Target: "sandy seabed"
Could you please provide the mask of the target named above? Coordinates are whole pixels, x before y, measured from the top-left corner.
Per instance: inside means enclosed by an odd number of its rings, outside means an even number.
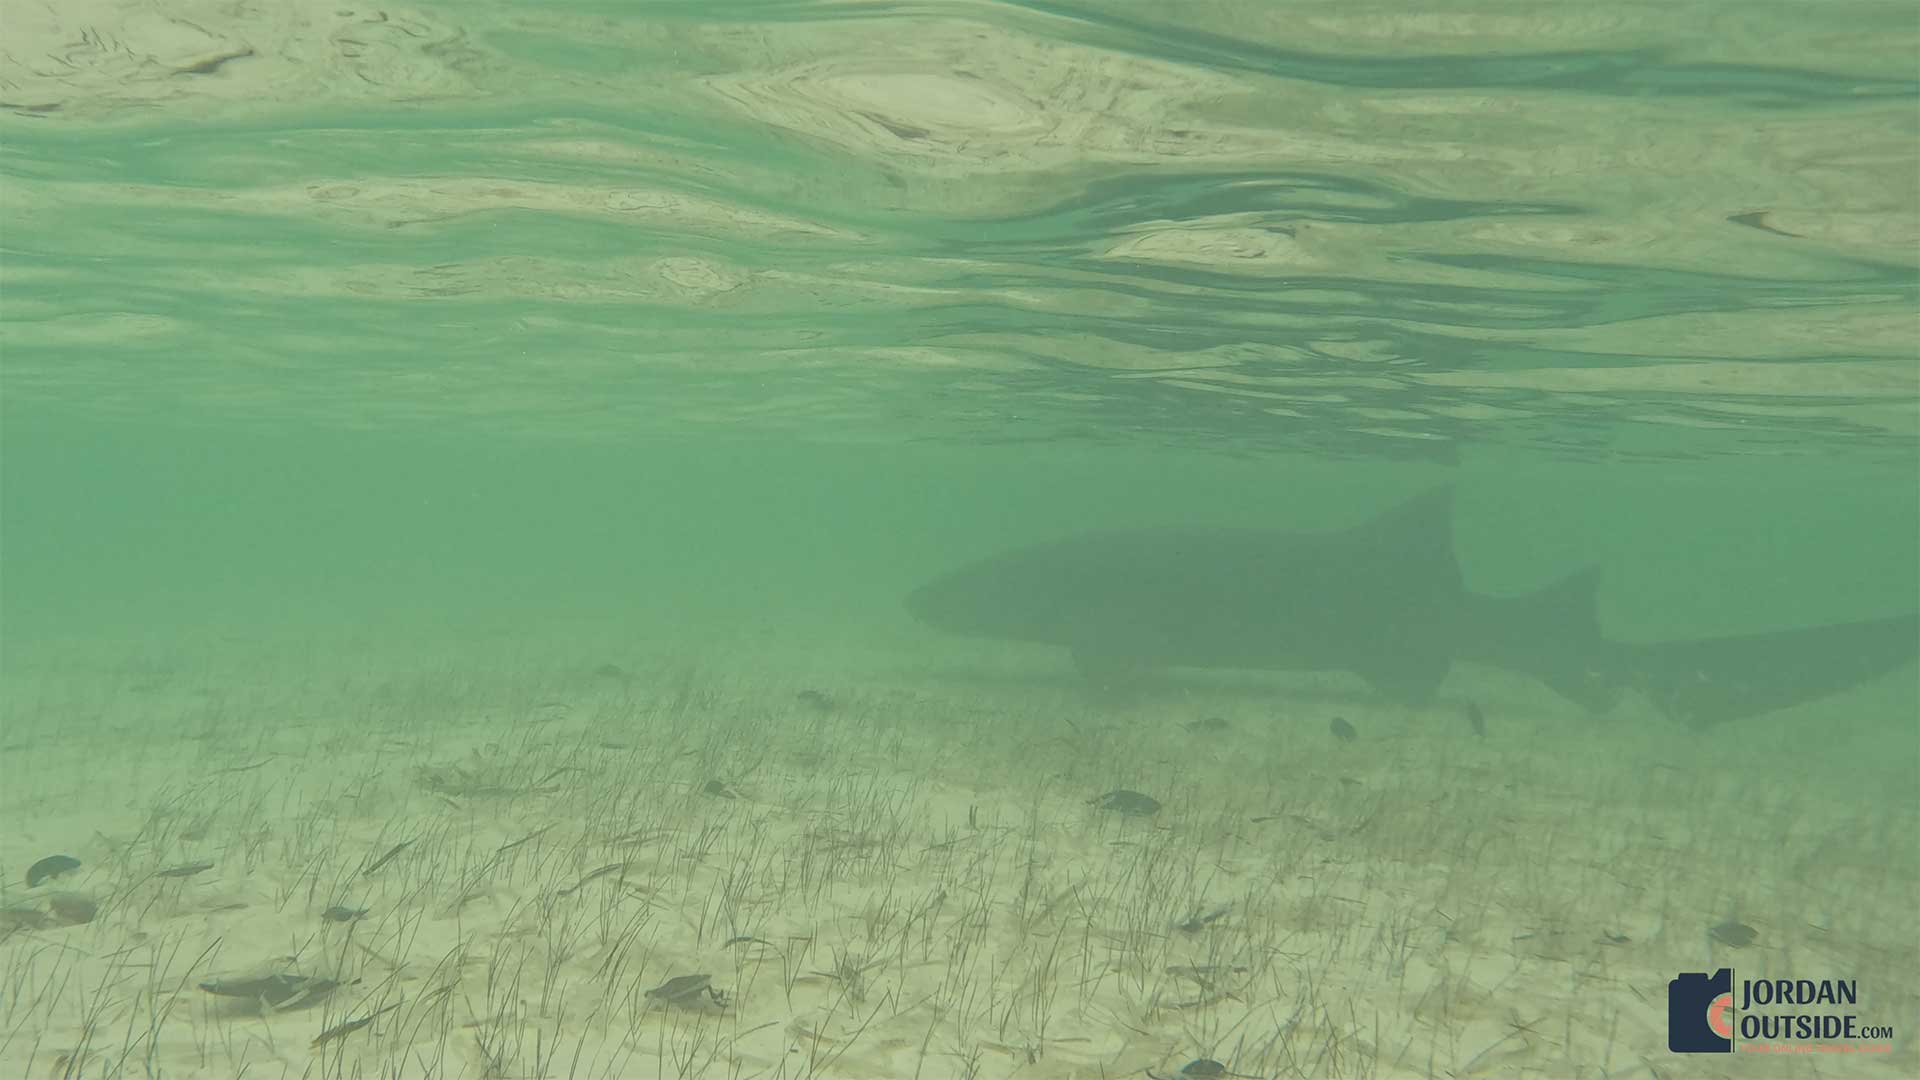
[[[1910,763],[1775,724],[1698,735],[1648,718],[1583,723],[1534,687],[1456,679],[1430,708],[1381,707],[1336,678],[1266,686],[1194,681],[1125,702],[1094,702],[1067,680],[1027,671],[968,677],[955,665],[856,679],[705,661],[631,659],[599,666],[479,661],[104,664],[76,653],[9,665],[1,742],[0,1076],[40,1078],[1197,1077],[1820,1077],[1917,1075],[1916,812]],[[1743,978],[1855,978],[1863,1021],[1895,1024],[1897,1039],[1869,1053],[1677,1057],[1666,1050],[1667,981],[1724,965]],[[1485,712],[1484,736],[1465,719],[1469,694]]]

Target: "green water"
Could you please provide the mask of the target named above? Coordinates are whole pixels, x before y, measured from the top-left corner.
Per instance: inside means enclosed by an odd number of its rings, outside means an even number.
[[[41,620],[135,631],[247,605],[273,623],[450,604],[523,616],[670,605],[681,620],[762,608],[782,621],[882,620],[889,595],[950,554],[1096,522],[1290,522],[1345,489],[1356,511],[1446,476],[1477,492],[1482,542],[1462,545],[1481,575],[1524,580],[1590,558],[1615,564],[1610,617],[1647,630],[1832,619],[1898,611],[1916,594],[1914,26],[1901,6],[1610,5],[1576,12],[1461,4],[1433,12],[1323,4],[925,6],[732,3],[342,9],[287,27],[267,19],[19,20],[5,99],[6,623],[15,648]],[[1697,581],[1676,604],[1664,581]]]
[[[0,600],[1,723],[19,731],[133,723],[160,737],[206,717],[154,685],[244,697],[254,715],[369,716],[388,730],[564,696],[580,671],[751,673],[782,703],[800,686],[913,688],[930,739],[953,733],[957,699],[1072,701],[1065,660],[1044,650],[979,652],[911,621],[900,597],[962,560],[1079,531],[1170,526],[1314,529],[1347,524],[1437,484],[1459,492],[1455,543],[1472,589],[1520,593],[1597,562],[1602,630],[1623,642],[1745,634],[1907,613],[1920,601],[1920,25],[1906,3],[1443,3],[476,2],[408,7],[179,5],[164,12],[91,0],[7,16],[0,65]],[[1743,728],[1772,756],[1741,765],[1793,807],[1858,775],[1859,864],[1884,875],[1792,918],[1857,925],[1914,880],[1912,849],[1891,850],[1920,772],[1913,666]],[[1735,736],[1696,734],[1631,700],[1604,727],[1537,689],[1485,691],[1470,670],[1451,677],[1442,701],[1515,694],[1538,755],[1573,737],[1590,760],[1688,758]],[[1785,865],[1675,903],[1753,915],[1798,872]],[[1219,687],[1174,676],[1165,697],[1108,716],[1123,729],[1199,708]],[[357,699],[363,680],[465,688],[411,713]],[[1569,1049],[1528,1059],[1546,1076],[1592,1062]],[[1152,782],[1172,752],[1098,783]],[[1824,780],[1796,778],[1794,753],[1819,750]],[[1663,970],[1706,960],[1677,950],[1648,961]],[[1447,1067],[1494,1076],[1462,1046]],[[1427,1075],[1404,1053],[1379,1075]],[[1234,707],[1269,709],[1257,680]]]

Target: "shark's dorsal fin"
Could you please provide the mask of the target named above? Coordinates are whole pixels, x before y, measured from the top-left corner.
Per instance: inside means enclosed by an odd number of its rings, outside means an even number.
[[[1443,486],[1424,493],[1348,529],[1345,534],[1349,542],[1367,545],[1387,545],[1398,551],[1405,551],[1409,537],[1419,537],[1426,541],[1420,551],[1443,558],[1451,564],[1454,560],[1452,537],[1454,494],[1452,486]]]

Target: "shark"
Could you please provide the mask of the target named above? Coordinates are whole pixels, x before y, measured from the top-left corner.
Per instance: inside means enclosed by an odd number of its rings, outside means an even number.
[[[1815,701],[1895,671],[1920,655],[1920,612],[1738,636],[1642,643],[1611,640],[1602,633],[1596,605],[1600,568],[1586,566],[1532,593],[1496,597],[1467,589],[1453,545],[1453,491],[1441,487],[1349,527],[1335,530],[1171,529],[1092,533],[1007,551],[955,569],[910,592],[905,607],[920,622],[947,633],[1045,644],[1068,649],[1078,667],[1096,686],[1123,686],[1165,668],[1348,672],[1389,700],[1413,705],[1431,700],[1456,662],[1482,664],[1530,676],[1590,712],[1609,710],[1628,692],[1637,692],[1669,717],[1703,727]]]

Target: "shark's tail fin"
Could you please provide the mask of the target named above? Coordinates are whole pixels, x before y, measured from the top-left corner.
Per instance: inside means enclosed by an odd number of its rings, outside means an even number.
[[[1469,597],[1473,606],[1472,632],[1459,648],[1462,658],[1483,660],[1533,675],[1567,699],[1595,712],[1610,708],[1618,700],[1623,685],[1609,661],[1613,650],[1601,638],[1595,596],[1600,573],[1598,566],[1589,566],[1535,592],[1515,597]]]
[[[1670,718],[1703,727],[1808,702],[1888,674],[1920,656],[1920,613],[1732,637],[1611,646],[1621,674]]]

